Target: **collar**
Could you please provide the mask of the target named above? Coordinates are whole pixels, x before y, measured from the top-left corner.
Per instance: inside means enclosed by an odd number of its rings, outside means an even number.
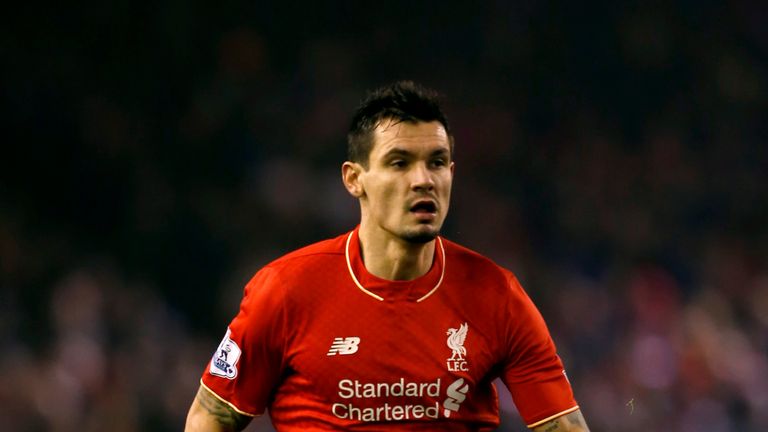
[[[431,268],[427,273],[415,279],[406,281],[382,279],[368,272],[362,259],[359,240],[359,226],[348,234],[345,247],[345,253],[347,268],[354,283],[360,290],[379,301],[404,299],[410,301],[421,302],[436,292],[443,280],[445,271],[445,253],[442,240],[438,235],[436,239],[435,256]]]

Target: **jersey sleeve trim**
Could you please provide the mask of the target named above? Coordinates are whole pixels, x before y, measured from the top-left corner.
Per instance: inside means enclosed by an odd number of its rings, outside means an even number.
[[[577,405],[573,407],[553,415],[544,419],[531,424],[526,426],[530,429],[532,429],[557,418],[578,410],[580,407]]]
[[[200,382],[201,386],[203,387],[210,393],[220,401],[227,405],[236,412],[243,415],[250,417],[258,417],[262,414],[255,414],[246,412],[241,410],[231,403],[220,396],[203,382],[201,377]]]

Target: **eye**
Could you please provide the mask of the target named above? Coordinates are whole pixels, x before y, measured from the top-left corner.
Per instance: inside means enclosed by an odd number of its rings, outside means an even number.
[[[431,162],[433,167],[445,167],[447,164],[446,160],[441,158],[439,159],[435,159]]]
[[[395,159],[390,162],[390,166],[396,168],[402,168],[406,166],[406,162],[404,160],[400,159]]]

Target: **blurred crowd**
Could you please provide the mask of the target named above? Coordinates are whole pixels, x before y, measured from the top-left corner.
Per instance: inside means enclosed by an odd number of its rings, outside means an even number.
[[[516,273],[545,316],[591,431],[768,431],[768,121],[768,36],[765,13],[757,4],[677,1],[591,7],[561,3],[514,5],[496,1],[472,12],[459,5],[395,2],[369,10],[363,5],[312,3],[298,8],[276,5],[93,4],[79,9],[24,10],[9,26],[0,50],[11,62],[1,71],[4,132],[0,182],[0,429],[18,431],[180,431],[203,369],[238,306],[244,283],[262,265],[288,251],[353,228],[359,217],[356,204],[339,181],[348,121],[365,90],[396,79],[411,78],[442,91],[456,138],[456,170],[452,206],[443,235],[485,254]],[[508,395],[502,389],[503,430],[525,430]],[[268,420],[260,417],[247,430],[271,431]]]

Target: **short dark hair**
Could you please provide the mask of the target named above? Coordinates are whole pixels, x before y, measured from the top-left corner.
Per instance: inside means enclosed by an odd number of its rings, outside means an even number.
[[[437,92],[410,81],[399,81],[370,92],[366,98],[357,109],[353,117],[347,137],[347,154],[348,160],[359,163],[367,168],[370,154],[373,144],[373,131],[384,120],[390,119],[399,122],[428,122],[437,121],[441,123],[449,137],[451,156],[453,152],[453,137],[447,119],[440,106],[440,96]]]

